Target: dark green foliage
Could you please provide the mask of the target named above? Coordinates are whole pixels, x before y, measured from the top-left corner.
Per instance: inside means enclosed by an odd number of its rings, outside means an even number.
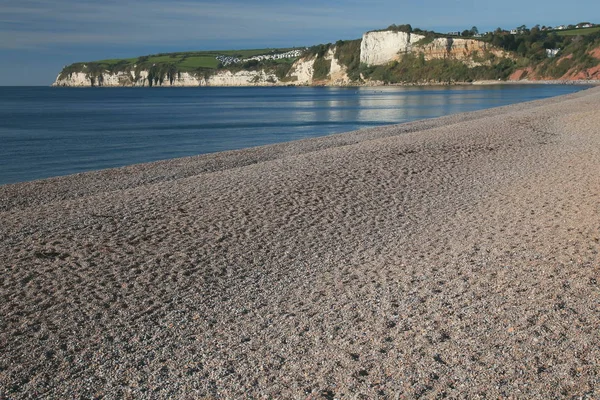
[[[313,80],[323,80],[327,79],[330,73],[331,67],[331,60],[327,60],[323,57],[317,57],[314,63],[313,68]]]
[[[308,49],[307,54],[309,56],[315,56],[319,58],[325,57],[324,56],[330,48],[331,47],[331,43],[327,43],[329,44],[321,44],[313,46]]]
[[[278,63],[276,67],[275,68],[275,74],[279,80],[284,80],[291,69],[293,64],[292,62],[287,62],[289,63]]]
[[[259,61],[257,60],[248,60],[242,64],[242,69],[249,70],[256,70],[259,65]]]
[[[310,57],[314,57],[315,61],[313,65],[313,80],[323,80],[327,79],[330,73],[331,67],[331,60],[326,60],[325,56],[331,48],[333,44],[330,43],[326,44],[320,44],[312,47],[308,49],[306,55]]]
[[[537,65],[537,73],[542,76],[547,76],[553,78],[559,78],[568,72],[571,71],[576,73],[585,69],[594,67],[600,64],[600,60],[590,55],[589,52],[594,49],[600,47],[600,32],[582,36],[566,36],[560,39],[566,40],[562,42],[563,47],[555,58],[545,60]]]
[[[359,69],[360,65],[360,57],[361,39],[356,39],[358,40],[342,41],[336,42],[336,49],[335,56],[340,63],[341,64],[347,67],[347,73],[351,81],[360,81],[360,75]]]
[[[171,85],[178,75],[179,72],[174,64],[160,64],[158,65],[154,65],[149,68],[148,80],[149,86],[162,85],[167,80]]]
[[[514,62],[508,59],[502,59],[493,66],[482,66],[470,68],[461,61],[446,59],[439,59],[426,61],[422,53],[417,55],[409,53],[405,55],[398,61],[393,62],[385,66],[370,67],[362,66],[361,71],[365,77],[375,80],[383,81],[385,83],[439,83],[470,82],[474,80],[491,79],[506,79],[514,69],[515,65]]]
[[[497,31],[492,34],[489,39],[491,43],[495,46],[508,51],[517,53],[519,55],[534,60],[540,60],[540,57],[545,57],[545,49],[558,48],[565,46],[570,39],[558,36],[555,32],[547,31],[541,31],[537,26],[529,30],[520,27],[522,33],[515,35]]]
[[[393,24],[384,29],[371,31],[372,32],[377,32],[388,31],[399,32],[412,33],[413,29],[411,25],[409,24],[403,24],[399,25]]]

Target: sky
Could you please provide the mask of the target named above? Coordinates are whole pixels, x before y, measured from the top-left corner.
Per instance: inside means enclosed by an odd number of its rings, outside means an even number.
[[[501,27],[508,29],[521,26],[572,24],[585,21],[594,16],[599,19],[588,22],[600,23],[600,0],[578,0],[575,7],[566,7],[564,2],[553,0],[506,0],[500,1],[430,0],[426,1],[382,0],[295,0],[226,0],[222,1],[182,0],[0,0],[0,86],[27,85],[50,85],[64,66],[72,63],[114,58],[128,58],[157,53],[193,50],[221,50],[305,46],[359,38],[365,31],[384,28],[392,24],[410,24],[414,27],[441,32],[460,31],[477,26],[481,32]]]

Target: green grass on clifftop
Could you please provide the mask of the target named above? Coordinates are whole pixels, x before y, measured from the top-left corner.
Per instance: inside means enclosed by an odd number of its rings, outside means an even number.
[[[566,30],[560,31],[556,31],[557,35],[562,36],[570,36],[587,35],[595,33],[600,32],[600,26],[594,26],[596,27],[585,28]]]
[[[169,69],[179,72],[192,72],[201,73],[220,68],[222,64],[215,58],[218,56],[227,56],[239,58],[243,61],[244,59],[259,55],[266,55],[274,53],[282,53],[294,50],[294,48],[270,48],[266,49],[226,50],[163,53],[132,58],[118,59],[110,59],[78,63],[73,64],[64,68],[60,75],[67,75],[74,72],[85,72],[92,75],[100,73],[104,71],[114,72],[130,70],[148,70],[152,68]],[[263,63],[268,64],[274,68],[280,64],[287,64],[291,60],[268,60]],[[249,66],[243,62],[232,68],[242,69]]]

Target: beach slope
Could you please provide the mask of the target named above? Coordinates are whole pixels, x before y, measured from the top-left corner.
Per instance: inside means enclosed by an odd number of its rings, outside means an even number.
[[[488,110],[265,147],[146,164],[0,187],[0,398],[320,398],[513,397],[517,398],[600,397],[600,87],[565,96]]]

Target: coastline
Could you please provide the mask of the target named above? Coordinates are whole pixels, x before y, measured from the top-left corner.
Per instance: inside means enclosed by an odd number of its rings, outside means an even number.
[[[312,84],[291,84],[287,83],[258,85],[220,85],[206,85],[172,86],[166,85],[152,86],[152,88],[191,88],[214,87],[260,87],[264,88],[273,87],[374,87],[397,86],[403,87],[420,86],[448,86],[471,85],[524,85],[535,84],[558,85],[571,85],[594,86],[600,85],[600,80],[530,80],[524,79],[522,80],[483,80],[468,82],[449,82],[451,83],[435,82],[395,83],[386,84],[380,81],[370,81],[362,84],[356,83],[341,84],[333,83],[320,84],[316,82]],[[142,88],[149,88],[146,86],[126,85],[120,86],[68,86],[52,84],[48,87],[66,89],[86,89],[93,88],[97,89]]]
[[[577,92],[543,99],[517,103],[502,106],[397,124],[367,128],[317,137],[246,148],[132,164],[119,167],[96,170],[0,185],[0,211],[8,210],[26,200],[31,202],[43,191],[45,197],[55,195],[57,200],[94,194],[109,184],[110,190],[123,190],[139,185],[143,185],[183,178],[202,173],[213,172],[279,158],[296,153],[302,154],[309,152],[407,133],[428,130],[437,127],[508,113],[512,111],[536,107],[542,102],[560,101],[576,94]],[[20,185],[18,196],[9,189],[16,185]]]
[[[600,80],[526,80],[504,81],[482,80],[484,81],[475,81],[471,84],[478,85],[485,85],[506,84],[510,85],[517,84],[536,84],[559,85],[573,85],[596,86],[600,85]]]
[[[490,396],[599,396],[600,350],[598,292],[598,207],[600,147],[598,107],[600,87],[567,95],[473,112],[286,143],[0,186],[0,250],[3,254],[2,313],[6,321],[0,328],[0,397],[130,396],[235,398],[242,396],[287,398],[341,396]]]

